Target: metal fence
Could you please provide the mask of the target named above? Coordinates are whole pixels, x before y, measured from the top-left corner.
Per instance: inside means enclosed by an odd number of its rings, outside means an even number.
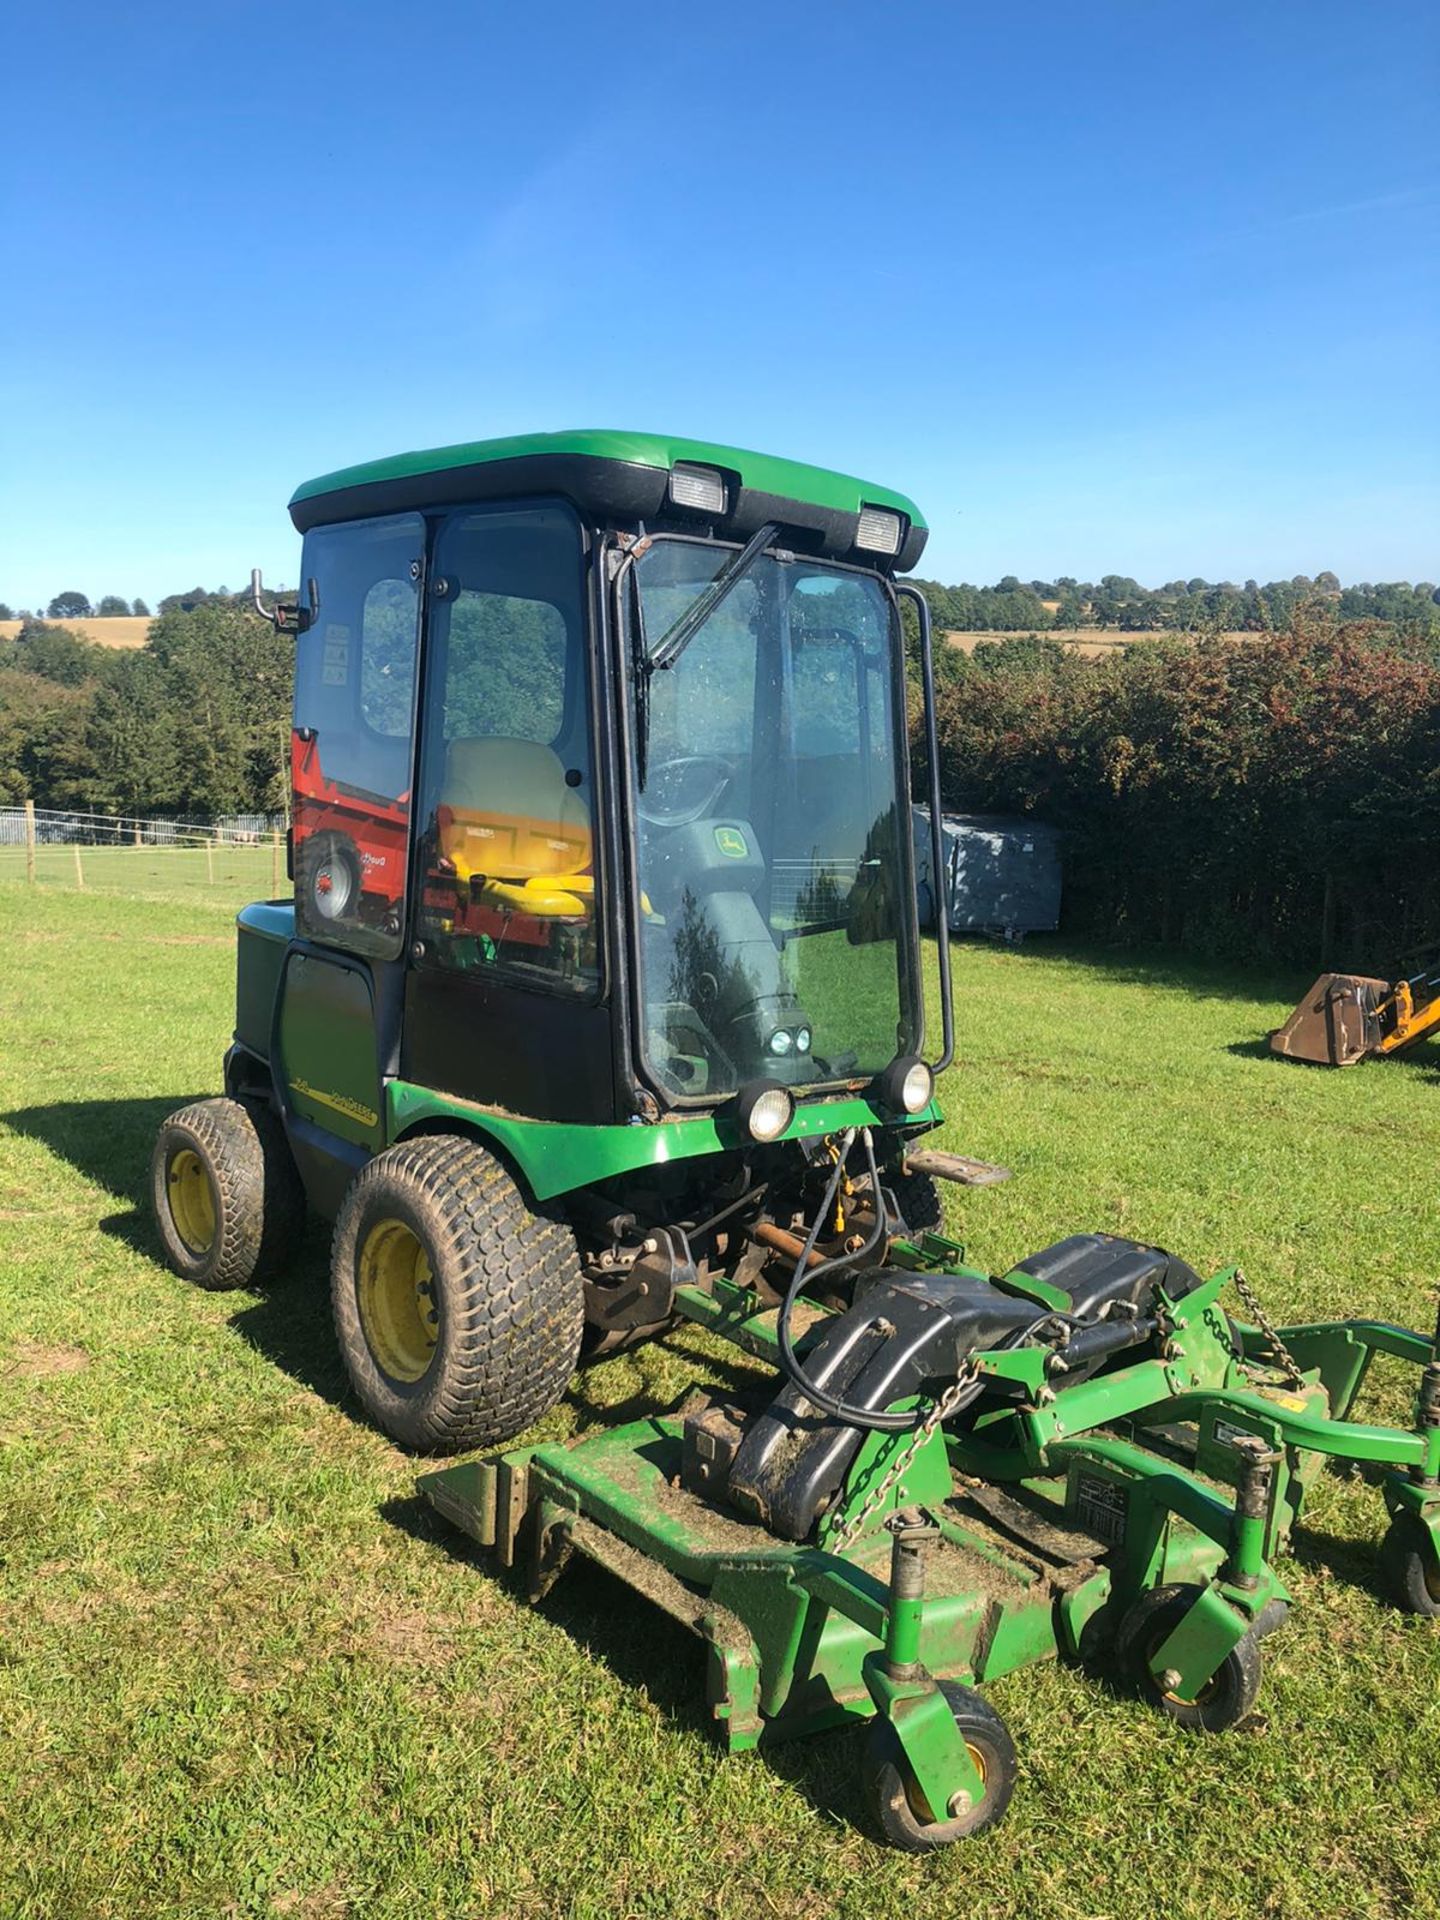
[[[229,908],[254,898],[284,896],[287,891],[284,816],[239,815],[208,821],[114,814],[80,809],[45,809],[28,806],[0,808],[0,885],[127,894],[137,898],[192,900],[198,896]]]

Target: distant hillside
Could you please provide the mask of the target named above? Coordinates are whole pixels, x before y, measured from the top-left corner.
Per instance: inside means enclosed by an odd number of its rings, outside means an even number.
[[[122,649],[134,649],[144,645],[152,622],[149,617],[110,617],[71,618],[46,624],[61,625],[95,644]],[[0,640],[12,640],[19,636],[23,622],[16,620],[0,621]]]

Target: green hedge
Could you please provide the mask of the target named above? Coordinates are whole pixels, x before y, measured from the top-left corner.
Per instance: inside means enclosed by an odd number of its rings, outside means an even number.
[[[1430,644],[1369,625],[1332,626],[1302,620],[1291,632],[1244,642],[1148,643],[1093,661],[1032,641],[943,655],[938,690],[942,790],[947,808],[1031,813],[1066,830],[1067,926],[1128,944],[1161,943],[1204,954],[1391,973],[1440,943],[1440,669]]]

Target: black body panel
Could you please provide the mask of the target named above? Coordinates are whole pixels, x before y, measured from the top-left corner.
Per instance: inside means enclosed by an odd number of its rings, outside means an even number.
[[[865,1411],[881,1412],[922,1393],[937,1394],[953,1380],[967,1356],[1002,1345],[1046,1317],[1044,1306],[970,1275],[883,1270],[871,1280],[853,1306],[828,1324],[802,1362],[814,1385]],[[1091,1376],[1112,1354],[1144,1344],[1154,1336],[1153,1302],[1157,1283],[1177,1298],[1199,1283],[1192,1269],[1158,1249],[1098,1234],[1074,1236],[1022,1262],[1016,1270],[1066,1290],[1075,1316],[1085,1322],[1061,1349],[1067,1365],[1053,1383],[1061,1389]],[[729,1474],[728,1497],[785,1539],[804,1540],[838,1491],[864,1437],[862,1429],[820,1413],[800,1389],[788,1383],[763,1413],[749,1421]],[[1112,1319],[1099,1317],[1117,1302],[1138,1310]],[[998,1381],[986,1396],[1014,1390]]]
[[[421,966],[407,971],[399,1069],[401,1077],[422,1086],[542,1121],[605,1125],[625,1116],[617,1113],[609,1006],[487,981],[478,975]]]

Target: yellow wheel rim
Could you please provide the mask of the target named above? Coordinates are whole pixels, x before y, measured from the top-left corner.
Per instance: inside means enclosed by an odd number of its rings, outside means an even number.
[[[906,1801],[918,1820],[925,1825],[937,1825],[937,1817],[924,1794],[907,1768],[902,1769]],[[982,1750],[967,1739],[966,1744],[967,1752],[979,1775],[982,1787],[982,1802],[988,1783],[988,1772],[986,1758]],[[941,1818],[948,1820],[951,1816],[947,1814]]]
[[[430,1263],[420,1239],[401,1221],[391,1218],[372,1225],[360,1248],[357,1276],[357,1296],[362,1329],[375,1363],[392,1379],[406,1384],[420,1380],[429,1367],[438,1338],[439,1315]]]
[[[214,1189],[204,1164],[195,1150],[186,1148],[171,1156],[167,1171],[167,1195],[172,1221],[183,1243],[192,1254],[203,1255],[213,1246],[217,1229],[217,1210]]]

